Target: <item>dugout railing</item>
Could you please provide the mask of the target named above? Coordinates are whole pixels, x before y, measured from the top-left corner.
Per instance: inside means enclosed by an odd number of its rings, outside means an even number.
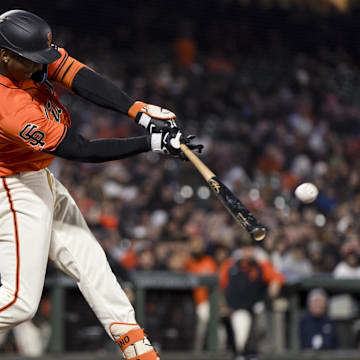
[[[217,276],[196,276],[188,274],[181,274],[162,271],[133,271],[132,276],[135,293],[135,308],[137,320],[141,326],[146,327],[145,310],[146,299],[148,290],[166,290],[170,291],[191,290],[199,286],[206,286],[209,290],[210,313],[207,337],[206,342],[206,346],[209,351],[217,351],[217,336],[219,301],[219,288]],[[52,329],[51,336],[48,348],[49,352],[55,352],[59,353],[65,351],[65,323],[66,293],[68,289],[72,289],[76,287],[75,281],[59,272],[54,275],[46,279],[45,287],[50,290],[51,310],[51,316],[50,320]]]
[[[195,276],[188,274],[175,273],[160,271],[147,272],[135,271],[133,276],[135,295],[135,307],[137,319],[141,325],[146,327],[146,322],[145,309],[147,294],[149,290],[175,291],[182,290],[191,290],[198,286],[205,286],[209,288],[210,311],[210,315],[206,347],[211,353],[217,352],[217,333],[219,318],[219,288],[217,276]],[[295,282],[285,284],[283,293],[288,301],[287,315],[283,319],[284,323],[288,319],[287,327],[289,336],[285,351],[293,352],[293,359],[295,354],[299,352],[299,342],[298,325],[299,317],[303,309],[302,298],[306,292],[319,287],[327,291],[330,295],[346,293],[360,296],[360,280],[345,280],[335,279],[330,276],[325,275],[323,276],[313,276],[309,278],[303,278]],[[60,273],[46,280],[46,286],[50,292],[51,302],[51,321],[52,333],[48,349],[49,352],[61,353],[65,351],[65,324],[66,294],[67,290],[76,287],[75,282],[70,278]],[[314,357],[309,355],[310,359]]]

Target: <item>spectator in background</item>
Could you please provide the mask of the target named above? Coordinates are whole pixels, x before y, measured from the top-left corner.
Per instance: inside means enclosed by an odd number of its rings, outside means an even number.
[[[281,267],[281,270],[287,280],[292,281],[298,280],[299,278],[309,276],[312,274],[312,267],[310,262],[307,258],[306,254],[306,250],[303,245],[299,244],[294,244],[290,249],[290,250],[284,257],[283,263]]]
[[[256,248],[250,244],[243,244],[240,249],[222,264],[219,270],[220,281],[220,285],[224,292],[226,302],[229,309],[231,322],[235,340],[235,349],[236,355],[239,359],[244,355],[258,351],[255,349],[250,349],[248,345],[251,330],[253,326],[254,310],[254,305],[258,302],[264,300],[267,294],[272,299],[279,295],[284,279],[283,275],[277,271],[269,261],[264,258],[257,258],[256,253]]]
[[[338,263],[333,272],[333,276],[338,279],[360,279],[360,267],[359,263],[360,247],[357,238],[352,238],[344,243],[340,249],[342,260]],[[354,324],[354,328],[353,328],[356,346],[359,346],[359,338],[360,334],[359,327],[360,322],[359,319],[359,300],[353,295],[348,293],[344,293],[332,297],[330,300],[330,310],[333,315],[344,320],[353,320],[357,319]]]
[[[353,239],[346,242],[341,248],[342,261],[338,263],[333,272],[333,276],[336,278],[352,278],[356,279],[360,278],[360,266],[359,261],[360,251],[360,247],[357,239]]]
[[[200,235],[192,235],[188,240],[188,247],[190,254],[190,256],[185,267],[189,273],[196,275],[208,275],[215,274],[217,267],[215,260],[210,256],[206,254],[206,244],[204,238]],[[207,327],[209,319],[210,309],[208,298],[208,289],[205,287],[198,287],[194,289],[193,295],[196,306],[197,323],[194,344],[194,350],[199,351],[203,350]]]
[[[167,270],[176,273],[183,273],[185,270],[187,256],[187,252],[184,250],[181,249],[177,250],[173,250],[169,253],[167,262],[166,264]]]
[[[189,21],[183,20],[179,26],[179,32],[173,44],[173,49],[175,57],[176,62],[179,67],[184,69],[188,69],[195,64],[196,57],[197,53],[197,45],[193,33],[193,24]]]
[[[156,262],[153,250],[150,246],[144,248],[140,253],[138,257],[138,261],[137,270],[148,271],[150,271],[155,270]]]
[[[225,260],[226,260],[229,258],[230,254],[230,249],[229,247],[225,245],[220,243],[221,244],[216,244],[213,251],[213,258],[218,268]]]
[[[339,346],[338,334],[334,323],[327,315],[328,297],[324,290],[320,289],[314,289],[308,294],[307,301],[307,310],[300,320],[300,339],[301,349],[325,350],[332,349],[337,349]]]

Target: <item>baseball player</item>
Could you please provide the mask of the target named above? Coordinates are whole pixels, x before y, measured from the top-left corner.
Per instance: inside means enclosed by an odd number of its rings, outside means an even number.
[[[81,292],[109,334],[120,346],[125,358],[131,360],[158,360],[159,356],[136,321],[134,310],[110,269],[103,250],[89,230],[82,215],[69,193],[47,168],[56,156],[76,161],[89,162],[102,162],[119,159],[149,151],[154,151],[181,157],[180,141],[185,142],[190,148],[200,150],[202,146],[191,144],[191,137],[184,137],[175,122],[175,116],[171,111],[131,99],[113,83],[72,57],[64,50],[52,45],[52,33],[48,24],[35,14],[21,10],[11,10],[0,15],[0,253],[0,334],[33,317],[40,301],[48,258],[52,260],[61,270],[75,279]],[[146,135],[138,137],[88,140],[72,130],[69,113],[60,101],[51,83],[56,81],[74,93],[98,105],[126,114],[149,131]]]

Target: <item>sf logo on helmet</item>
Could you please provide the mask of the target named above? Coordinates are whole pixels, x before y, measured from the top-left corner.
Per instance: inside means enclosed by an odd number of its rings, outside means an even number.
[[[19,133],[20,137],[26,141],[29,141],[29,144],[35,147],[35,146],[40,145],[42,148],[46,143],[42,141],[45,137],[45,133],[39,130],[37,130],[38,126],[34,124],[29,123],[25,125],[25,126]]]

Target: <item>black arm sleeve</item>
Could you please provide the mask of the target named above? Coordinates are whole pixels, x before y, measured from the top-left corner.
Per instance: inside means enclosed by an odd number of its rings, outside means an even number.
[[[72,82],[72,90],[78,95],[100,106],[120,112],[126,115],[128,114],[128,109],[133,105],[134,101],[115,84],[101,75],[85,67],[79,70]]]
[[[57,149],[49,153],[56,156],[71,160],[82,162],[97,163],[121,159],[145,152],[151,149],[149,136],[145,136],[126,138],[100,139],[94,140],[88,140],[70,129],[68,129],[67,133],[63,140],[57,148]]]

